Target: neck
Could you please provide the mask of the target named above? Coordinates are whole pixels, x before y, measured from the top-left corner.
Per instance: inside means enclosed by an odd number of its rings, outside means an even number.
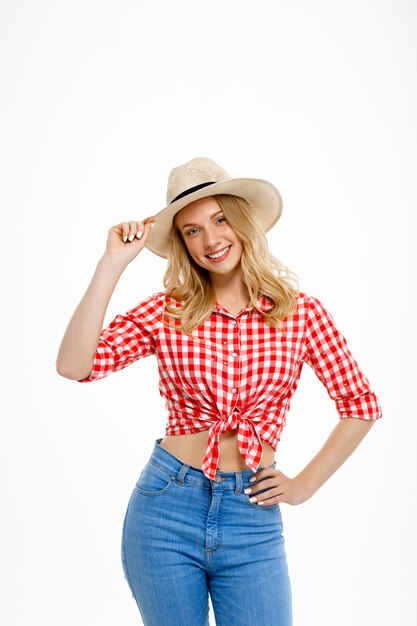
[[[221,275],[210,273],[211,281],[218,301],[226,300],[229,302],[243,302],[246,304],[249,300],[249,293],[242,276],[241,268],[236,268],[236,270],[227,275]]]

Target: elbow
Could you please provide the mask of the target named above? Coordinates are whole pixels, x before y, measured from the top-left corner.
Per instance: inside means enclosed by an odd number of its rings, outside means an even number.
[[[56,370],[59,375],[70,380],[76,381],[86,379],[90,374],[93,366],[85,368],[76,367],[63,361],[58,358],[56,362]]]

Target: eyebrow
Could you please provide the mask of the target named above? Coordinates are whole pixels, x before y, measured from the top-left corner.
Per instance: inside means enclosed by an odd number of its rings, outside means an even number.
[[[198,226],[198,224],[196,223],[187,223],[182,226],[181,229],[182,230],[187,227],[194,226]],[[217,216],[218,214],[223,213],[223,210],[220,210],[210,215],[210,218],[213,218]]]

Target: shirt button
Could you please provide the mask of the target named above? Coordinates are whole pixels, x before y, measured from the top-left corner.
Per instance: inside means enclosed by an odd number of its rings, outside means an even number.
[[[221,481],[221,476],[217,475],[216,475],[214,479],[216,483],[222,482]]]
[[[236,319],[232,319],[231,322],[233,324],[237,324],[237,323]]]
[[[237,352],[233,352],[232,355],[233,357],[237,357],[238,355],[238,353]]]
[[[233,394],[237,392],[237,389],[234,387],[232,387],[231,391]]]

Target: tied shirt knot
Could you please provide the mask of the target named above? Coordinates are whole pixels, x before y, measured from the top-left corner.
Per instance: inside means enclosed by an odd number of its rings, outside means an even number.
[[[220,418],[213,423],[209,429],[208,442],[206,453],[202,466],[202,470],[207,477],[214,480],[219,460],[219,445],[220,435],[225,432],[236,429],[238,430],[237,435],[239,450],[247,465],[255,472],[259,466],[263,450],[262,443],[255,425],[251,419],[240,412],[235,410],[230,413],[226,418]]]

